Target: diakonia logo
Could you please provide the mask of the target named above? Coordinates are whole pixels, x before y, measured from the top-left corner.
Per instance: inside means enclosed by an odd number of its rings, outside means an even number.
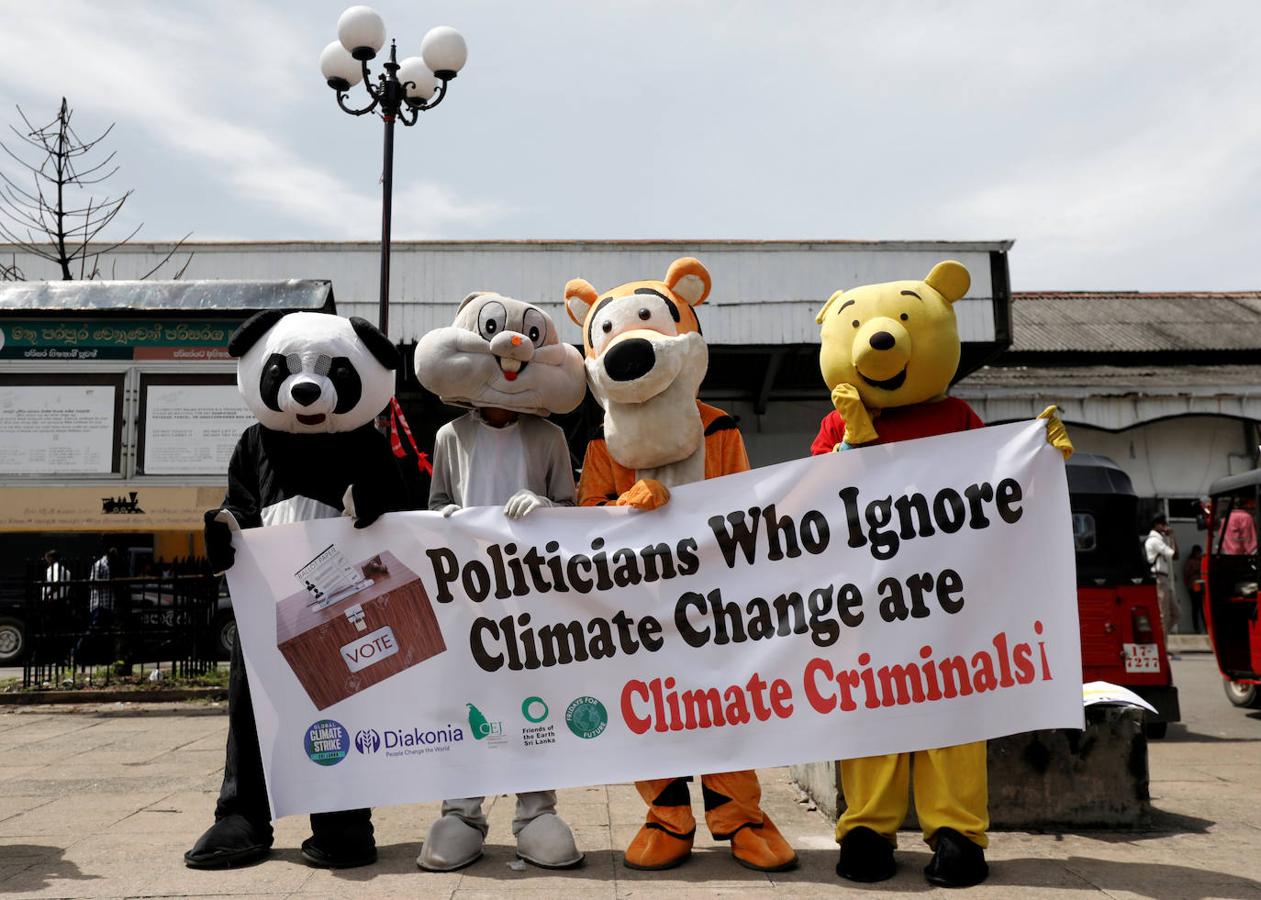
[[[308,727],[304,742],[305,751],[310,759],[319,765],[330,766],[339,763],[349,753],[350,739],[348,731],[339,723],[333,720],[321,720]]]
[[[475,739],[480,741],[491,737],[493,742],[503,739],[503,728],[502,721],[489,721],[477,707],[470,703],[466,703],[470,730]]]
[[[354,745],[361,754],[375,753],[380,750],[382,742],[380,734],[375,729],[364,729],[357,732],[354,739]]]
[[[604,705],[596,698],[589,696],[583,696],[572,701],[566,710],[565,717],[569,729],[577,736],[584,739],[592,739],[602,734],[608,724],[608,716]]]
[[[548,717],[549,709],[546,703],[541,697],[535,696],[531,696],[524,700],[521,708],[523,717],[528,721],[534,724],[542,723]]]

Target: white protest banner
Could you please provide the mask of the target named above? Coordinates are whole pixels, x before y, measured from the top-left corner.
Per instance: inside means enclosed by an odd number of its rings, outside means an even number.
[[[275,815],[752,768],[944,746],[1029,730],[1084,725],[1071,520],[1063,461],[1045,439],[1045,422],[1034,421],[799,460],[679,488],[661,510],[548,509],[512,523],[499,508],[464,509],[448,520],[429,512],[391,514],[359,531],[346,518],[247,530],[234,536],[238,559],[229,576]],[[298,577],[331,548],[363,572],[364,581],[320,599]]]

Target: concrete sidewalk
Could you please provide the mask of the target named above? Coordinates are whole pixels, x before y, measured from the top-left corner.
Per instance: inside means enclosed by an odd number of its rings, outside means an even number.
[[[419,872],[414,863],[426,827],[437,813],[437,804],[387,808],[375,814],[382,860],[374,867],[337,873],[307,868],[296,850],[307,831],[304,817],[286,818],[277,829],[277,850],[269,861],[240,871],[196,872],[183,868],[181,854],[209,823],[221,772],[226,720],[217,709],[113,707],[80,710],[29,708],[0,713],[0,897],[315,896],[537,897],[552,900],[571,897],[834,896],[934,892],[919,874],[930,855],[914,833],[902,834],[901,871],[893,881],[866,888],[837,881],[831,825],[803,802],[782,769],[763,771],[765,807],[799,851],[803,865],[797,871],[769,876],[743,869],[704,835],[692,862],[669,873],[640,873],[623,868],[620,853],[642,819],[643,805],[630,785],[562,790],[560,805],[588,856],[585,868],[564,874],[515,868],[509,825],[514,801],[503,796],[492,801],[489,851],[482,861],[461,873],[438,875]],[[1024,897],[1261,898],[1261,715],[1227,707],[1210,657],[1178,664],[1184,708],[1205,708],[1205,716],[1171,728],[1169,740],[1151,744],[1152,796],[1159,813],[1154,831],[1138,833],[1035,834],[999,833],[992,836],[990,881],[967,895],[999,898]]]

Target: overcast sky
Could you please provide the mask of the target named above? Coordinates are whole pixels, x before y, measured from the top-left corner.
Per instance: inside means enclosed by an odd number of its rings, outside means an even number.
[[[1071,0],[957,2],[666,0],[382,0],[375,4],[404,55],[414,55],[427,28],[450,23],[466,34],[471,56],[443,105],[396,135],[395,238],[485,238],[1016,239],[1011,261],[1015,289],[1261,289],[1261,51],[1261,4],[1253,0],[1186,2]],[[16,122],[15,104],[37,120],[51,119],[65,93],[83,135],[117,122],[110,144],[123,167],[113,183],[136,191],[126,210],[151,240],[193,232],[196,239],[371,239],[379,234],[380,121],[340,113],[317,68],[346,0],[160,2],[44,0],[0,5],[0,117]]]

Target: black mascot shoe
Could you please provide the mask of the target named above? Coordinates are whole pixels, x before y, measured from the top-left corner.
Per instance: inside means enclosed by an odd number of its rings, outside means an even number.
[[[931,884],[944,887],[970,887],[984,882],[988,876],[989,871],[982,848],[951,828],[940,828],[934,836],[935,850],[931,860],[924,870],[926,880]]]
[[[265,858],[269,854],[273,841],[270,823],[254,824],[241,815],[231,815],[219,820],[204,833],[184,856],[186,867],[197,869],[221,869],[245,865]]]
[[[867,827],[860,826],[850,830],[841,841],[840,851],[836,872],[840,877],[857,882],[869,883],[887,880],[895,874],[897,866],[894,857],[894,848],[888,840]]]
[[[349,840],[344,837],[313,836],[306,839],[301,846],[301,855],[308,864],[318,868],[343,869],[369,865],[377,861],[377,851],[375,842],[371,837],[364,840]]]

